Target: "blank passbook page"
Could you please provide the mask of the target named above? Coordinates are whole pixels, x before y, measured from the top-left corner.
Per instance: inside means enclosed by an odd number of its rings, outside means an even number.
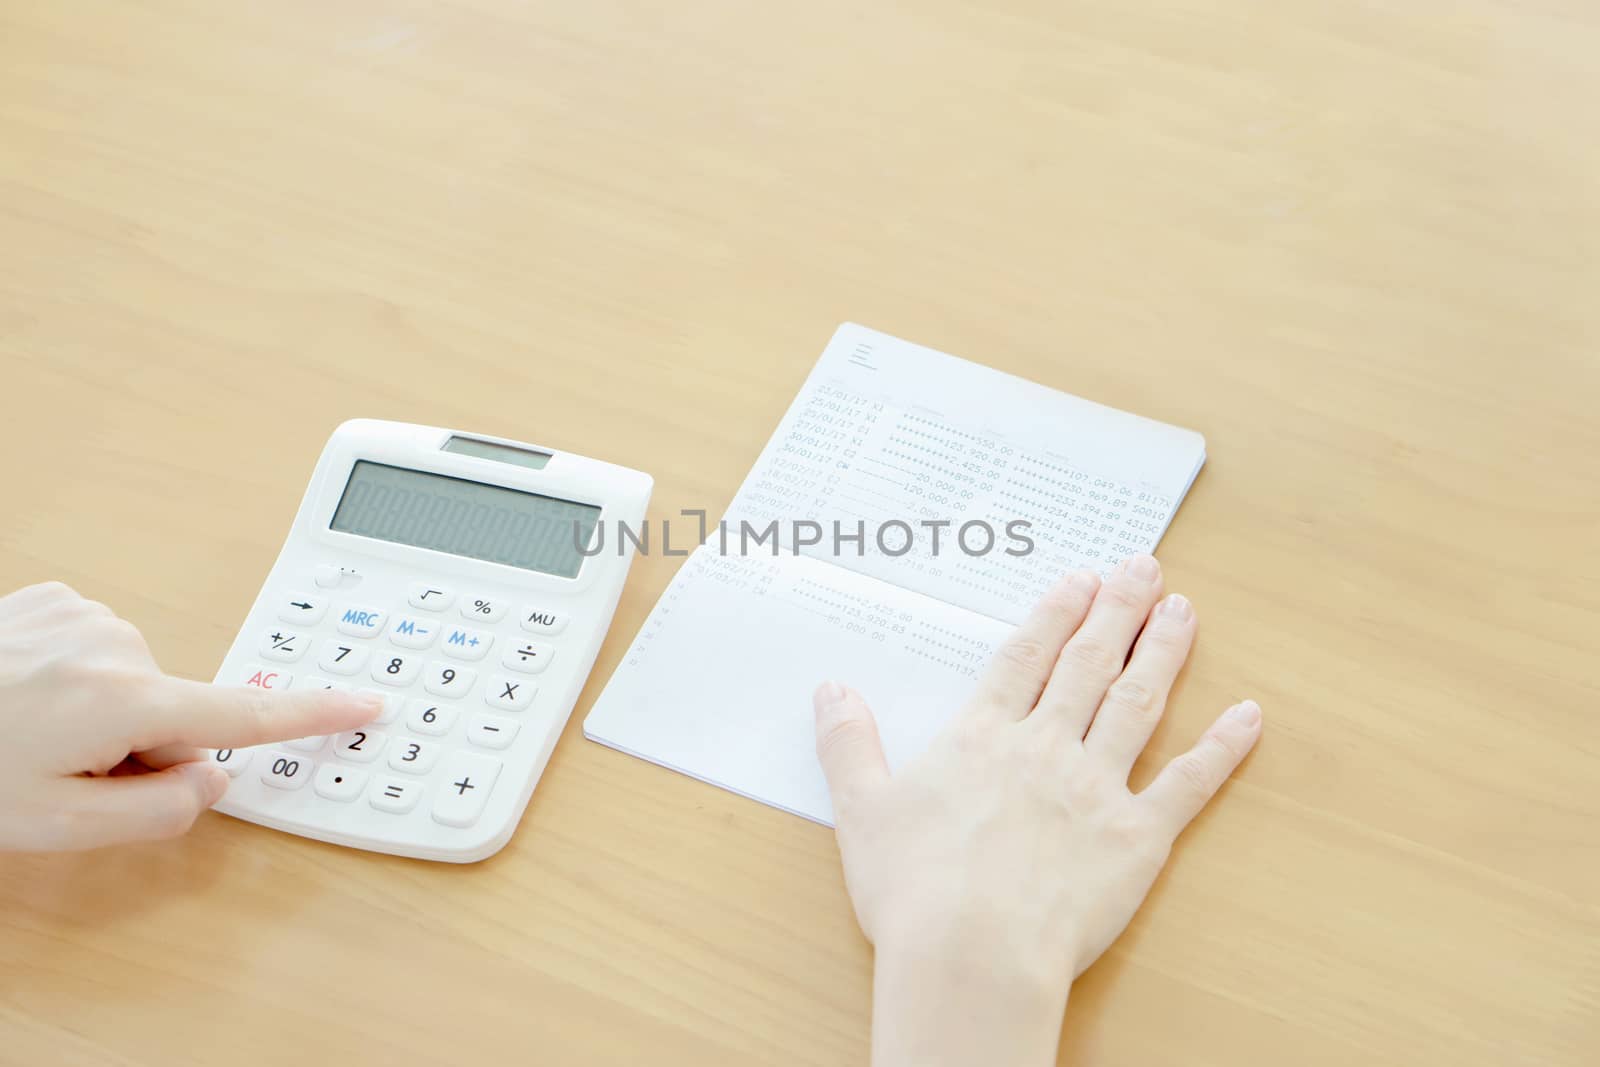
[[[811,694],[821,681],[836,679],[860,691],[875,712],[891,768],[916,755],[967,697],[980,669],[1041,593],[1063,574],[1085,566],[1105,572],[1127,555],[1153,551],[1206,457],[1201,435],[1100,405],[848,323],[837,331],[718,525],[711,526],[651,613],[585,722],[586,737],[815,821],[832,824],[831,806],[814,751]]]

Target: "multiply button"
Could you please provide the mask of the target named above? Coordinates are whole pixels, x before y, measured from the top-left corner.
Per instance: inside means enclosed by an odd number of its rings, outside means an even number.
[[[382,629],[387,616],[385,612],[357,606],[347,606],[340,615],[337,622],[337,628],[340,632],[360,637],[376,636]]]
[[[485,700],[490,706],[507,710],[520,711],[526,709],[532,701],[537,690],[534,684],[524,679],[501,676],[491,676],[485,692]]]
[[[486,654],[493,642],[493,635],[481,631],[459,627],[448,629],[442,647],[445,653],[457,658],[472,661],[480,660]]]
[[[481,815],[501,767],[500,761],[491,757],[457,750],[445,763],[432,813],[435,820],[444,825],[460,828],[471,826]]]
[[[539,673],[545,669],[553,655],[553,650],[550,646],[530,641],[521,643],[507,649],[502,659],[503,666],[511,670],[528,674]]]

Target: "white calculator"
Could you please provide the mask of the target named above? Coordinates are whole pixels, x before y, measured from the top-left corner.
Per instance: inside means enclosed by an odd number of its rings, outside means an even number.
[[[653,483],[647,474],[592,459],[492,437],[393,422],[354,420],[339,426],[324,449],[280,554],[215,678],[218,684],[282,688],[362,689],[384,694],[386,710],[372,725],[345,733],[212,754],[233,780],[215,809],[239,818],[329,842],[423,859],[472,863],[495,853],[509,840],[583,686],[614,612],[632,557],[632,539],[617,536],[619,522],[639,531]]]

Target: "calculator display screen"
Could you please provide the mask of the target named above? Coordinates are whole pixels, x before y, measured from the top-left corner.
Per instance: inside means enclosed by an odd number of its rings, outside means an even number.
[[[444,475],[357,460],[330,524],[333,530],[569,578],[576,578],[601,511],[600,507]]]

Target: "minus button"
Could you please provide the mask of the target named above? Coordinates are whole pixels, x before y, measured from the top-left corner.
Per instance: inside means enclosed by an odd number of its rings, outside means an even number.
[[[520,728],[520,724],[511,720],[484,715],[476,716],[469,724],[466,737],[472,744],[485,748],[498,750],[507,748],[512,744]]]

